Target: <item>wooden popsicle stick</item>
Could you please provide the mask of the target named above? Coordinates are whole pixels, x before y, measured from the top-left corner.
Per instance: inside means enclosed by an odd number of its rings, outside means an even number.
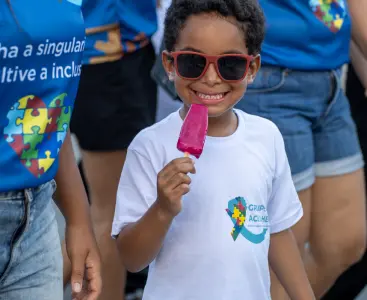
[[[187,152],[185,152],[184,155],[184,157],[189,157],[189,153]]]

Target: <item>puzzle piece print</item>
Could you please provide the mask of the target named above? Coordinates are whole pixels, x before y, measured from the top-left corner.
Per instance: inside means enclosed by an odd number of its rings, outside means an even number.
[[[64,103],[64,101],[67,95],[68,94],[65,93],[61,94],[56,97],[50,102],[49,107],[52,108],[61,107],[65,106]]]
[[[309,4],[316,17],[321,21],[329,28],[331,32],[338,32],[342,27],[344,22],[344,18],[346,14],[346,9],[344,0],[309,0]]]
[[[36,177],[40,177],[50,169],[55,161],[58,153],[67,134],[70,121],[73,102],[65,92],[54,98],[48,105],[40,98],[33,95],[28,95],[16,101],[7,116],[7,120],[0,125],[5,128],[3,136],[10,146],[18,156],[22,164]]]
[[[237,219],[240,215],[240,212],[235,206],[232,217],[233,219]]]
[[[63,127],[64,131],[62,132],[57,132],[57,140],[59,144],[59,146],[58,153],[66,137],[67,133],[68,125],[66,124],[65,123]]]
[[[50,121],[50,123],[46,125],[45,133],[51,133],[57,131],[58,125],[58,120],[60,116],[62,113],[62,108],[60,107],[55,107],[53,108],[48,108],[48,117]]]
[[[46,158],[45,151],[50,151],[51,152],[51,156],[52,158],[56,158],[58,153],[59,145],[58,139],[57,138],[58,132],[53,132],[51,133],[47,133],[43,135],[43,141],[36,146],[36,148],[38,151],[38,159],[41,158]]]
[[[64,131],[64,127],[65,123],[68,127],[69,126],[71,118],[71,107],[64,107],[60,116],[57,121],[57,131]]]
[[[50,157],[51,155],[51,151],[47,151],[45,152],[46,158],[42,158],[38,159],[38,166],[41,171],[43,168],[43,172],[46,173],[48,170],[53,164],[55,160],[55,159]]]
[[[21,160],[21,162],[35,177],[40,178],[44,173],[44,171],[43,170],[39,168],[39,164],[38,160]]]
[[[29,96],[24,97],[19,100],[20,106],[19,104],[18,109],[31,109],[46,108],[46,106],[42,99],[33,95],[29,95]]]
[[[341,19],[340,17],[335,20],[334,21],[334,25],[337,30],[340,30],[344,22],[344,19]]]
[[[31,100],[36,96],[32,95],[28,95],[23,97],[17,102],[19,103],[17,108],[15,109],[25,109],[27,108],[27,104],[29,100]]]
[[[21,134],[23,133],[21,124],[16,124],[16,120],[24,118],[24,110],[17,110],[16,107],[12,107],[10,111],[8,112],[7,117],[9,121],[8,125],[4,128],[4,134],[8,135],[7,139],[5,140],[9,143],[14,142],[13,134],[14,135]]]
[[[238,200],[238,204],[237,205],[238,209],[242,212],[245,212],[246,214],[246,209],[244,205],[242,204],[241,200]]]
[[[40,127],[33,127],[33,134],[26,134],[23,136],[23,140],[25,145],[29,145],[28,149],[23,151],[21,158],[25,160],[36,159],[38,158],[38,150],[36,149],[37,145],[41,143],[44,139],[44,135],[39,134]]]
[[[10,143],[9,144],[14,151],[19,156],[22,154],[23,150],[27,150],[29,147],[29,145],[25,145],[23,142],[23,138],[22,135],[16,135],[13,137],[13,141]],[[5,139],[9,138],[7,137],[9,136],[5,135]]]
[[[51,124],[51,120],[48,117],[48,115],[47,108],[43,108],[39,109],[26,109],[25,112],[23,120],[19,118],[15,121],[17,125],[23,124],[23,134],[32,134],[33,132],[32,128],[35,127],[39,127],[39,134],[43,134],[44,133],[47,126],[47,124]]]

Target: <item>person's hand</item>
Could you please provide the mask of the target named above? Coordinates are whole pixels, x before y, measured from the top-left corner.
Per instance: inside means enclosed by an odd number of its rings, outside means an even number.
[[[195,174],[196,172],[193,160],[187,157],[179,158],[172,161],[161,170],[158,175],[157,186],[157,202],[162,210],[166,213],[173,217],[174,217],[181,211],[182,207],[182,196],[189,192],[189,186],[191,182],[190,177],[186,174],[190,173]]]
[[[98,249],[92,230],[90,226],[84,225],[67,225],[65,238],[67,253],[71,262],[71,275],[72,297],[73,300],[97,300],[97,297],[100,295],[102,287],[100,255]]]

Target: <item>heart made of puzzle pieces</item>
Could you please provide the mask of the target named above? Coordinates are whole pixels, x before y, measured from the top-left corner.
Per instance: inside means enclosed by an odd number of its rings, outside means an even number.
[[[339,31],[342,27],[346,13],[346,7],[345,0],[309,0],[309,3],[315,16],[329,28],[329,30],[335,33]]]
[[[8,123],[4,130],[4,137],[7,142],[17,154],[21,162],[32,174],[38,178],[48,171],[54,163],[59,151],[66,136],[70,121],[71,115],[71,105],[66,104],[67,94],[64,93],[54,98],[48,105],[39,97],[32,95],[25,96],[16,102],[11,108],[7,115]]]

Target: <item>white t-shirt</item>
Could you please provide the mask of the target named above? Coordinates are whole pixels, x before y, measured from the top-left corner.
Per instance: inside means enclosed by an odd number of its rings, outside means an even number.
[[[265,119],[247,114],[235,109],[239,122],[238,129],[229,137],[207,137],[202,156],[195,163],[197,173],[192,176],[191,191],[183,199],[183,208],[180,214],[176,216],[164,241],[163,246],[155,260],[151,263],[143,300],[231,300],[235,299],[258,300],[270,299],[270,280],[268,264],[269,235],[289,228],[299,221],[303,214],[302,207],[293,184],[281,134],[273,123]],[[175,148],[183,121],[177,111],[162,121],[140,132],[129,148],[119,186],[112,235],[117,236],[123,227],[140,219],[157,198],[156,186],[157,175],[170,161],[184,155]]]

